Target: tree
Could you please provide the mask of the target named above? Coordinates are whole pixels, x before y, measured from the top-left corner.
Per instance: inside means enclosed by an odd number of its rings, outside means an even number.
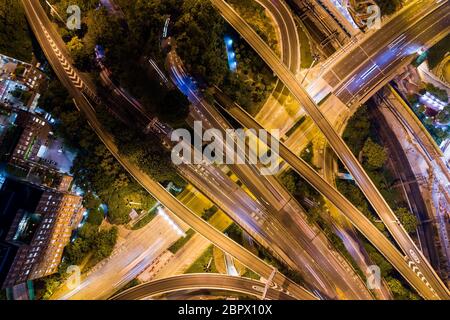
[[[70,53],[75,55],[80,53],[83,51],[84,47],[84,45],[82,41],[77,37],[79,36],[75,36],[67,43],[67,47]]]
[[[403,2],[402,0],[375,0],[375,1],[380,8],[381,10],[382,15],[390,15],[394,13],[402,6]]]
[[[444,124],[448,124],[446,123],[450,122],[450,112],[448,110],[448,106],[438,114],[437,119],[440,123]]]
[[[369,138],[368,138],[365,143],[363,149],[362,148],[363,155],[369,168],[374,169],[378,169],[382,167],[385,163],[387,159],[387,153],[385,149],[381,146],[378,144],[374,142]]]
[[[395,299],[398,300],[407,300],[409,296],[409,293],[399,280],[393,278],[389,278],[387,282],[389,288],[393,294]]]
[[[348,146],[352,149],[353,154],[357,155],[362,148],[365,142],[369,136],[370,130],[371,125],[368,116],[368,111],[366,106],[363,106],[356,111],[354,115],[350,118],[347,126],[344,132],[343,137]]]
[[[76,66],[81,69],[87,69],[89,65],[90,61],[90,54],[86,50],[83,42],[78,36],[74,36],[67,44],[68,49],[74,61]]]
[[[118,231],[117,227],[114,227],[109,230],[104,230],[100,231],[95,240],[93,245],[94,253],[94,259],[101,260],[109,256],[112,252],[117,240],[118,235]]]
[[[297,181],[293,174],[292,175],[290,171],[287,171],[282,174],[280,178],[281,182],[291,194],[295,194],[296,193],[297,185]]]
[[[208,221],[218,210],[218,208],[217,207],[213,205],[213,206],[207,209],[204,209],[204,210],[202,214],[202,218],[206,221]]]
[[[175,128],[182,126],[189,113],[189,107],[190,103],[186,96],[177,89],[174,89],[167,92],[161,104],[159,105],[158,112],[160,119]]]
[[[94,209],[92,209],[90,210],[89,215],[87,221],[92,224],[98,226],[103,222],[104,218],[104,214],[102,209],[98,207]]]
[[[30,62],[32,57],[31,54],[33,51],[29,27],[26,20],[23,7],[20,1],[10,0],[0,0],[0,23],[1,27],[0,38],[0,51],[1,53],[23,61]]]
[[[400,222],[408,233],[414,233],[419,223],[415,215],[413,215],[410,211],[405,208],[401,207],[395,211],[395,213],[398,218]]]
[[[86,242],[82,239],[81,238],[77,238],[76,240],[65,247],[65,256],[70,263],[70,264],[77,265],[81,263],[84,258],[87,251],[88,251],[88,247]]]
[[[25,67],[23,65],[19,65],[19,67],[18,65],[14,72],[14,74],[18,76],[22,76],[25,70]]]
[[[325,209],[319,206],[315,206],[308,210],[308,219],[310,222],[317,223],[322,220],[322,215],[324,210]]]
[[[372,263],[380,267],[382,277],[385,277],[391,274],[393,270],[393,268],[391,264],[372,246],[370,244],[366,244],[365,246],[370,258]]]
[[[83,226],[79,231],[79,236],[84,240],[85,240],[89,247],[90,247],[93,240],[95,240],[96,237],[98,232],[98,226],[88,222],[83,225]]]
[[[417,109],[417,111],[419,114],[423,114],[426,110],[426,109],[425,105],[422,104],[421,103]]]
[[[309,164],[312,164],[312,162],[314,155],[314,149],[312,141],[311,143],[310,141],[306,148],[304,148],[300,155],[301,158]]]
[[[180,56],[194,76],[199,77],[210,85],[220,85],[228,71],[225,45],[223,39],[223,35],[225,31],[225,22],[209,1],[185,0],[182,5],[183,13],[177,20],[174,27],[174,33],[177,34],[176,40],[177,44],[177,51]]]
[[[426,91],[427,91],[434,96],[440,100],[446,103],[448,103],[448,92],[444,89],[437,87],[430,83],[427,83],[425,86]]]

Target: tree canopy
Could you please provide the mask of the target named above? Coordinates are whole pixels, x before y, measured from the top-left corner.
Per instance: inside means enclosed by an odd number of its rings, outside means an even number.
[[[362,150],[363,154],[363,156],[368,166],[372,169],[381,169],[387,160],[387,152],[385,148],[384,148],[380,145],[372,141],[369,137],[366,141]]]
[[[408,209],[401,207],[395,211],[395,213],[398,218],[400,222],[408,233],[412,233],[416,232],[416,229],[419,223],[416,216],[411,213]]]

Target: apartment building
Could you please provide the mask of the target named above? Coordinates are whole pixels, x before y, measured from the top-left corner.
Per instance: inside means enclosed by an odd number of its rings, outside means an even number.
[[[3,287],[10,287],[31,280],[47,276],[56,272],[61,261],[64,248],[69,242],[73,231],[78,225],[82,218],[83,209],[82,204],[82,197],[68,192],[35,186],[31,186],[24,182],[5,182],[1,192],[11,194],[15,192],[21,192],[21,188],[31,188],[39,199],[34,208],[26,207],[11,203],[10,208],[2,208],[9,212],[9,216],[14,213],[14,219],[4,240],[3,245],[9,245],[17,248],[14,259],[8,270],[0,270],[0,272],[6,274]],[[18,201],[20,197],[15,197],[11,202]]]

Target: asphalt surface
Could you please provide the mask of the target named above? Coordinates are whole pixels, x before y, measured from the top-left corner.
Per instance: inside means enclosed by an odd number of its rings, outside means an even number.
[[[160,203],[199,233],[208,238],[211,242],[224,251],[229,253],[248,267],[265,278],[270,278],[273,268],[211,226],[181,203],[159,184],[141,171],[135,164],[119,155],[118,150],[111,135],[106,132],[97,119],[94,108],[80,88],[79,80],[70,78],[71,74],[65,67],[71,61],[64,46],[58,45],[58,41],[62,41],[52,26],[38,0],[22,0],[27,18],[40,45],[57,76],[77,103],[77,107],[82,111],[90,125],[103,143],[119,162],[140,185],[161,202]],[[313,295],[277,272],[273,281],[299,299],[317,299]]]
[[[256,298],[261,299],[264,291],[264,284],[258,281],[245,278],[216,274],[186,274],[157,280],[142,284],[127,290],[113,297],[112,300],[139,300],[151,298],[152,296],[179,291],[186,290],[208,289],[213,290],[222,290],[249,295]],[[267,291],[266,298],[272,300],[292,300],[292,297],[283,293],[275,288],[270,287]]]
[[[304,161],[290,151],[287,147],[280,143],[280,156],[295,170],[304,178],[347,217],[360,232],[382,253],[416,290],[426,298],[433,299],[437,298],[429,288],[413,270],[406,261],[404,257],[388,239],[356,208],[340,193],[335,188],[327,182],[312,168]],[[258,130],[263,127],[258,123],[242,109],[234,104],[227,104],[226,100],[218,98],[222,105],[226,106],[231,115],[237,119],[245,128],[252,128]]]
[[[374,101],[369,100],[370,111],[376,122],[377,131],[389,152],[389,160],[391,163],[391,168],[396,178],[403,189],[406,196],[411,207],[412,213],[417,217],[420,224],[419,229],[419,233],[421,240],[421,247],[423,252],[429,260],[432,265],[435,269],[439,269],[439,262],[437,249],[435,245],[433,225],[429,220],[433,217],[429,216],[420,188],[414,173],[409,163],[407,156],[404,151],[394,132],[392,131],[383,115],[377,108]]]
[[[341,258],[337,252],[333,252],[324,236],[306,222],[306,216],[293,198],[277,180],[274,176],[262,176],[258,168],[252,165],[230,165],[230,167],[263,205],[260,204],[233,183],[229,186],[229,178],[212,165],[203,165],[198,167],[208,178],[201,183],[195,175],[189,174],[187,179],[195,185],[261,244],[270,251],[287,263],[291,268],[300,272],[313,290],[319,291],[321,295],[331,299],[345,298],[350,299],[368,299],[372,298],[365,285]],[[193,82],[185,72],[179,58],[172,51],[168,58],[172,78],[177,85],[189,98],[193,105],[192,118],[203,123],[205,128],[219,128],[224,132],[231,127],[215,109],[198,94]]]
[[[285,84],[305,109],[326,137],[330,145],[349,171],[398,244],[410,259],[408,263],[412,266],[406,270],[404,264],[399,261],[394,262],[392,254],[386,253],[387,247],[379,247],[382,253],[390,257],[391,262],[400,268],[399,264],[403,265],[402,272],[411,283],[423,297],[433,299],[439,298],[444,299],[449,299],[450,295],[447,288],[409,236],[402,226],[397,223],[395,215],[349,148],[327,120],[307,92],[298,82],[295,77],[276,55],[252,29],[223,0],[210,0],[225,18],[249,43]],[[449,14],[449,10],[433,10],[434,20],[440,21]],[[295,163],[299,159],[294,155],[295,159],[287,159],[282,156],[289,163]],[[417,271],[419,275],[411,276],[411,268]],[[363,219],[360,212],[358,218]],[[308,177],[308,181],[314,184]]]
[[[280,50],[282,60],[295,75],[300,67],[301,60],[299,35],[294,18],[289,8],[284,1],[256,0],[259,4],[265,8],[274,21],[279,32],[280,40]],[[262,123],[271,122],[275,119],[274,114],[285,111],[282,105],[285,99],[282,97],[286,97],[290,94],[288,89],[278,78],[276,84],[271,96],[261,108],[257,116],[258,120]],[[286,123],[276,123],[274,127],[280,127]]]
[[[410,6],[399,15],[384,25],[380,31],[374,33],[355,48],[341,57],[323,77],[333,89],[334,93],[347,105],[357,104],[370,97],[374,90],[385,83],[387,78],[391,76],[403,62],[409,63],[409,58],[427,43],[434,43],[444,37],[449,31],[450,22],[449,13],[449,5],[447,1],[440,3],[434,0],[421,0]]]

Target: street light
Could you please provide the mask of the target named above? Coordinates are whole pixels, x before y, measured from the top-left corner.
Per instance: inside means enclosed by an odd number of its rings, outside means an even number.
[[[310,71],[313,67],[315,63],[319,60],[320,57],[318,55],[314,54],[313,56],[314,58],[310,66],[305,75],[300,84],[302,85]]]

